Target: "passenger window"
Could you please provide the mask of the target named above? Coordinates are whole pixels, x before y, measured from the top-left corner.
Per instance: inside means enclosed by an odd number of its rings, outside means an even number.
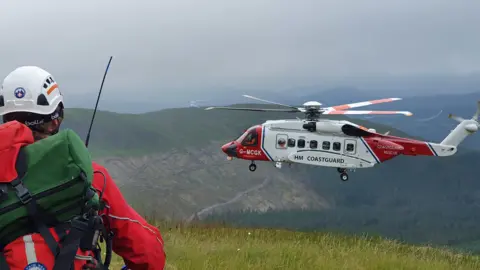
[[[349,142],[346,146],[346,150],[349,152],[354,152],[354,144],[350,143]]]
[[[289,138],[288,141],[288,147],[295,147],[295,144],[296,140],[292,138]]]
[[[315,140],[311,140],[310,143],[310,148],[312,149],[316,149],[318,145],[317,141]]]
[[[247,135],[242,142],[242,145],[245,146],[256,146],[258,143],[258,134],[256,130],[257,129],[252,129]]]
[[[283,138],[279,138],[277,141],[277,148],[286,148],[287,141]]]
[[[333,145],[333,150],[336,151],[340,151],[341,149],[341,143],[339,142],[334,142]]]
[[[330,150],[330,142],[328,141],[323,141],[322,145],[322,149],[325,150]]]
[[[304,148],[305,146],[305,140],[303,139],[299,139],[297,143],[297,147],[300,148]]]

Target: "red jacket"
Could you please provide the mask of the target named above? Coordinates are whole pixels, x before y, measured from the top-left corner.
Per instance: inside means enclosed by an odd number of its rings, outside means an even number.
[[[132,270],[148,269],[149,270],[164,270],[166,256],[164,249],[164,243],[158,228],[147,223],[127,202],[106,169],[102,166],[94,162],[93,165],[94,171],[101,171],[106,177],[106,187],[103,195],[103,199],[106,204],[106,210],[102,213],[105,223],[110,225],[110,229],[114,232],[113,245],[113,251],[123,258],[128,268]],[[100,191],[102,190],[104,183],[104,178],[100,173],[95,173],[93,187]]]
[[[165,260],[164,243],[161,234],[157,228],[147,223],[134,209],[130,207],[106,169],[99,164],[93,163],[94,170],[102,172],[106,177],[106,187],[104,191],[103,198],[106,204],[106,209],[101,214],[106,225],[114,232],[113,245],[113,251],[124,259],[125,263],[130,270],[163,270],[165,265]],[[12,242],[5,247],[4,253],[11,270],[24,270],[27,265],[31,263],[38,262],[42,264],[48,269],[53,269],[54,257],[43,239],[39,234],[34,234],[21,237]],[[101,191],[104,185],[104,179],[103,175],[99,173],[95,173],[93,183],[94,188]],[[75,270],[80,270],[85,261],[75,259]],[[55,238],[58,242],[58,237],[54,230],[50,229]],[[85,255],[89,255],[89,253],[82,253],[79,249],[78,254]]]

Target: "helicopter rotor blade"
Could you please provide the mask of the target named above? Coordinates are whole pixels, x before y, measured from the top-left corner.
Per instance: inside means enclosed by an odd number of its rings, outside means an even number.
[[[291,109],[276,109],[258,108],[246,108],[228,107],[209,107],[204,109],[207,110],[219,109],[226,110],[233,110],[248,111],[252,111],[271,112],[287,112],[294,113],[299,112],[301,111],[297,108]]]
[[[473,120],[477,120],[478,122],[478,118],[480,115],[480,101],[478,101],[477,104],[477,110],[473,116],[472,118]]]
[[[271,104],[276,105],[282,106],[290,108],[297,109],[296,107],[289,105],[279,103],[275,102],[262,99],[252,96],[248,95],[247,95],[241,95],[247,98],[255,100],[260,101]]]
[[[376,104],[391,102],[395,101],[402,100],[402,98],[384,98],[386,99],[381,99],[366,101],[339,105],[326,108],[324,109],[329,110],[345,110],[353,108],[361,107]]]
[[[335,115],[381,115],[385,115],[402,114],[406,116],[410,116],[414,115],[411,112],[407,111],[371,111],[351,110],[333,110],[329,111],[326,111],[322,114]]]

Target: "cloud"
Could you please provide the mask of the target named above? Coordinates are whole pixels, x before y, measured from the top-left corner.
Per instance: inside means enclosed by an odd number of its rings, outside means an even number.
[[[185,1],[106,0],[100,1],[84,0],[75,2],[58,0],[1,0],[0,5],[0,75],[2,77],[19,65],[38,65],[52,72],[65,92],[89,95],[98,89],[109,55],[115,55],[106,86],[114,88],[118,95],[133,93],[140,99],[171,98],[209,89],[229,89],[245,87],[287,87],[302,84],[312,84],[333,78],[345,78],[371,75],[424,74],[444,73],[459,74],[480,71],[480,31],[480,1],[408,0],[383,0],[341,1],[300,0],[228,1],[223,0]]]

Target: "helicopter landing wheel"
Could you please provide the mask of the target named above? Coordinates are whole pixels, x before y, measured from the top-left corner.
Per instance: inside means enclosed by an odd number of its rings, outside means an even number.
[[[249,165],[249,169],[251,172],[255,171],[257,167],[256,164],[253,163]]]
[[[346,168],[337,168],[337,170],[339,173],[343,173],[346,172]]]
[[[349,178],[347,173],[344,172],[340,174],[340,177],[342,181],[348,181]]]

